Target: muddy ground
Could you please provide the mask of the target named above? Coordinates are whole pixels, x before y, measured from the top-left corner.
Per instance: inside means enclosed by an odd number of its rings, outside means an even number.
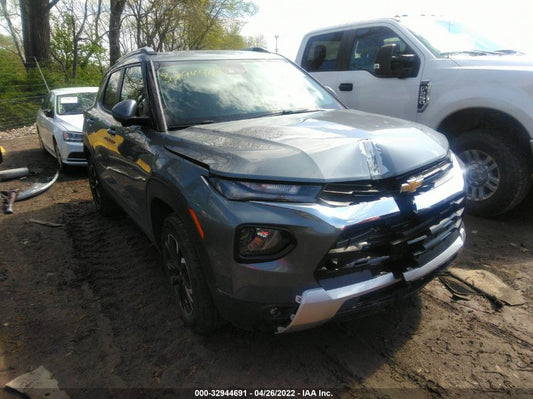
[[[93,208],[84,168],[62,173],[57,183],[46,193],[33,199],[15,203],[15,214],[0,216],[0,388],[14,378],[43,366],[52,373],[60,388],[71,398],[154,398],[195,397],[195,389],[243,389],[232,397],[246,393],[246,397],[266,397],[270,392],[255,389],[284,389],[298,397],[327,396],[341,398],[533,398],[533,324],[532,311],[533,287],[533,192],[516,211],[496,219],[466,218],[468,237],[465,250],[455,263],[456,267],[489,270],[527,299],[524,305],[512,307],[500,304],[481,295],[472,295],[465,299],[455,299],[439,279],[433,280],[417,297],[369,317],[348,322],[334,323],[298,334],[274,336],[244,331],[228,326],[209,337],[198,336],[185,329],[172,307],[172,298],[162,274],[157,251],[127,216],[103,219]],[[33,180],[54,174],[53,157],[41,152],[34,131],[0,132],[0,142],[8,152],[0,169],[28,166],[37,174],[22,181],[0,182],[0,190],[16,187],[27,187]],[[15,398],[12,392],[0,391],[0,398]],[[35,220],[57,223],[58,227],[37,224]]]

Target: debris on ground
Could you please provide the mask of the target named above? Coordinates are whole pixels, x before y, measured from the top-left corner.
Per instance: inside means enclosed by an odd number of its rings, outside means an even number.
[[[32,223],[46,226],[51,227],[64,227],[64,224],[51,222],[38,219],[31,218],[27,221],[30,223]]]
[[[525,301],[521,293],[506,284],[493,274],[485,270],[477,269],[465,269],[453,267],[448,269],[450,275],[460,280],[484,294],[489,298],[502,302],[510,306],[516,306],[524,304]]]
[[[483,294],[470,286],[460,279],[453,276],[449,273],[439,275],[439,279],[444,285],[453,295],[453,299],[464,300],[469,300],[471,295],[481,295]]]
[[[57,380],[53,379],[51,372],[41,365],[38,369],[20,376],[7,383],[5,387],[7,391],[11,390],[22,394],[31,399],[69,399],[69,396],[64,392],[59,389]]]

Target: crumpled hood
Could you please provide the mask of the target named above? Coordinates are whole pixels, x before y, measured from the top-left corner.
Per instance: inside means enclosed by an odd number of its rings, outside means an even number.
[[[222,176],[252,179],[312,182],[367,180],[384,178],[403,174],[445,157],[448,151],[448,145],[444,136],[424,126],[394,118],[351,110],[342,110],[260,118],[198,126],[171,132],[166,147],[172,152],[208,166],[211,173]]]
[[[73,115],[57,115],[56,118],[63,126],[66,130],[71,131],[78,132],[82,132],[83,126],[83,114],[77,114]]]

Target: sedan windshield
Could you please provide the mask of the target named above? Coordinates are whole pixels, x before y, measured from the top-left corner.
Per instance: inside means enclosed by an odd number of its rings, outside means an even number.
[[[269,60],[212,60],[169,62],[162,62],[157,67],[157,78],[168,128],[174,128],[195,124],[217,122],[271,115],[310,112],[323,109],[339,109],[343,106],[321,86],[312,79],[283,59]]]
[[[436,57],[447,57],[459,54],[475,56],[483,55],[496,54],[502,55],[512,53],[507,47],[474,31],[465,25],[452,21],[435,19],[422,17],[420,18],[410,18],[402,19],[402,23],[425,45],[430,49]]]
[[[67,115],[82,114],[84,110],[85,110],[92,106],[95,102],[96,92],[86,92],[82,93],[72,93],[60,95],[57,96],[57,115]]]

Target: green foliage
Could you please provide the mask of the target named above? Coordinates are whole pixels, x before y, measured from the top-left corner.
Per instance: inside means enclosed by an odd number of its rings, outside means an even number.
[[[129,13],[123,20],[122,26],[121,45],[123,49],[130,50],[147,45],[161,50],[222,49],[240,49],[249,46],[250,38],[241,37],[240,30],[244,19],[254,14],[258,8],[253,2],[244,0],[128,0]],[[80,86],[98,86],[109,62],[109,54],[106,43],[106,36],[102,33],[108,25],[109,14],[98,0],[60,0],[52,10],[50,48],[53,62],[41,68],[49,88]],[[0,131],[34,123],[37,110],[47,89],[38,68],[25,69],[17,52],[12,37],[0,35]]]
[[[93,39],[78,36],[74,33],[79,29],[73,14],[62,14],[56,17],[52,17],[53,24],[53,28],[51,36],[51,51],[54,61],[54,68],[62,71],[66,82],[79,80],[86,81],[94,81],[98,82],[105,69],[100,60],[106,60],[107,50],[103,47],[101,38]]]
[[[27,71],[14,51],[12,38],[0,35],[0,130],[5,130],[33,124],[42,99],[48,90],[38,69],[31,69]],[[102,76],[102,71],[98,65],[89,63],[83,68],[79,69],[78,78],[74,80],[67,78],[57,62],[42,68],[42,72],[50,89],[62,87],[77,86],[98,86]]]

